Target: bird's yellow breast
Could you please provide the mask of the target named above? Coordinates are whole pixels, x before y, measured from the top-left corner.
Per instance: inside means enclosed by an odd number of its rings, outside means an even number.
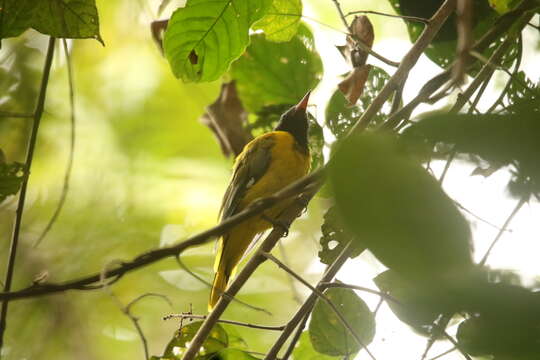
[[[286,186],[306,175],[309,170],[310,162],[310,155],[301,152],[294,138],[290,133],[282,131],[276,131],[265,134],[254,141],[260,140],[264,137],[271,138],[273,144],[270,149],[271,153],[271,160],[268,169],[262,177],[248,189],[244,198],[241,203],[242,208],[246,206],[255,199],[269,196],[282,189]]]

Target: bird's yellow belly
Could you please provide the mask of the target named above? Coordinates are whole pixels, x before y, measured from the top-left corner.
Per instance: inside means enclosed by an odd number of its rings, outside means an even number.
[[[310,161],[309,155],[303,153],[296,147],[294,137],[288,133],[279,131],[271,134],[277,138],[272,149],[271,162],[264,176],[259,179],[249,190],[240,205],[240,208],[244,208],[257,199],[267,197],[273,194],[306,175],[309,171]],[[249,222],[254,232],[261,232],[273,226],[266,220],[256,217]],[[292,200],[281,203],[265,211],[264,214],[271,219],[275,218],[290,204]]]

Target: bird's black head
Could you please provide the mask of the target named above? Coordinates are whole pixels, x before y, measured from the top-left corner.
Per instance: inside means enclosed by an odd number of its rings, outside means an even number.
[[[279,131],[285,131],[292,134],[303,151],[308,152],[308,120],[306,111],[310,93],[309,91],[300,102],[286,111],[281,117],[279,122],[274,130]]]

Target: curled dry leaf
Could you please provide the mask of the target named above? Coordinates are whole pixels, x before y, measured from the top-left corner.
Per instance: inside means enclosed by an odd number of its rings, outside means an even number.
[[[223,154],[228,157],[232,154],[235,156],[241,152],[245,144],[251,140],[252,136],[248,130],[243,126],[247,121],[247,114],[238,96],[236,86],[234,81],[222,84],[221,91],[216,101],[206,108],[207,112],[200,117],[199,121],[209,127],[216,137],[220,145]]]
[[[345,46],[338,46],[338,49],[347,61],[354,67],[360,67],[366,64],[368,53],[361,48],[358,44],[360,42],[370,49],[372,48],[374,37],[374,33],[372,24],[367,16],[357,16],[350,25],[350,33],[347,37]]]
[[[159,20],[153,21],[150,25],[150,26],[152,37],[155,42],[163,55],[164,52],[163,47],[163,35],[167,27],[169,20],[170,19],[167,19],[163,20]]]
[[[362,94],[364,89],[365,82],[366,82],[372,65],[364,65],[360,67],[355,67],[338,85],[339,90],[341,91],[351,106],[355,105],[357,101]]]

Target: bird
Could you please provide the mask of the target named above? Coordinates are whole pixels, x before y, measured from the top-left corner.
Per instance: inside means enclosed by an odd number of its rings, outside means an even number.
[[[242,151],[237,157],[234,163],[232,177],[223,198],[219,214],[221,222],[242,211],[255,200],[269,196],[306,175],[310,168],[310,155],[308,143],[308,127],[307,108],[310,91],[299,102],[281,115],[279,122],[273,131],[260,135],[245,145]],[[208,306],[209,311],[212,310],[225,290],[241,259],[256,235],[272,227],[280,214],[293,200],[281,202],[267,210],[262,214],[251,218],[235,226],[231,229],[218,240],[218,247],[214,267],[215,274],[211,290]]]

